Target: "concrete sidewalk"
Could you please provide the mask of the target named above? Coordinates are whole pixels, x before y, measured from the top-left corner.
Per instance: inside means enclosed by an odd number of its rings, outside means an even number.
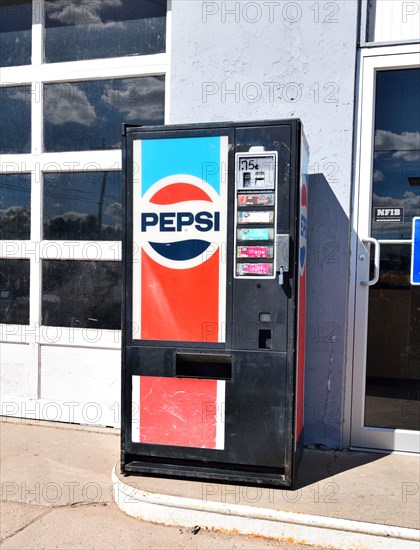
[[[111,478],[112,470],[119,457],[119,432],[111,429],[92,429],[57,423],[27,421],[0,417],[0,444],[1,448],[0,473],[1,491],[0,514],[0,549],[7,549],[140,549],[274,549],[303,550],[300,545],[242,536],[235,533],[220,533],[196,526],[188,528],[159,525],[132,518],[122,512],[114,501],[114,489]],[[123,497],[121,501],[130,501]]]
[[[240,533],[335,548],[420,549],[420,495],[419,491],[420,473],[420,457],[343,451],[339,452],[305,449],[303,458],[293,490],[241,486],[204,482],[120,475],[117,466],[113,475],[116,502],[123,511],[135,517],[168,524],[190,526],[197,524],[212,529],[235,531]]]
[[[116,464],[119,457],[119,436],[116,430],[84,428],[52,423],[23,421],[3,418],[1,428],[1,548],[297,548],[296,542],[341,548],[419,548],[419,502],[420,456],[382,455],[369,453],[305,450],[296,485],[292,491],[148,477],[120,477]],[[174,526],[153,525],[129,516]],[[237,534],[253,534],[254,539]],[[277,540],[268,540],[255,537],[265,536]]]

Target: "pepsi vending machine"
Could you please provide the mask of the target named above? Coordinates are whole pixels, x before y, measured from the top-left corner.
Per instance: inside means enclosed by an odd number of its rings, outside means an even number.
[[[307,170],[308,152],[300,120],[152,127],[124,126],[123,160],[125,185],[124,295],[122,369],[122,472],[274,485],[291,485],[302,448],[307,238]]]

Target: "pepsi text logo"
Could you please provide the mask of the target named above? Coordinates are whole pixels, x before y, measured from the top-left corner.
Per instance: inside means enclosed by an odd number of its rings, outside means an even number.
[[[142,249],[155,261],[163,266],[174,269],[186,269],[198,266],[208,260],[220,247],[226,232],[224,227],[225,221],[221,211],[220,197],[213,187],[200,178],[186,174],[177,174],[166,177],[152,185],[141,198],[140,209],[140,233],[139,238]]]
[[[155,213],[142,213],[141,218],[141,231],[144,232],[149,228],[159,225],[159,231],[164,232],[170,232],[183,231],[184,228],[192,226],[198,231],[207,232],[213,229],[216,231],[220,231],[220,212],[216,212],[212,213],[207,211],[202,211],[195,215],[191,212],[163,212],[159,214]]]

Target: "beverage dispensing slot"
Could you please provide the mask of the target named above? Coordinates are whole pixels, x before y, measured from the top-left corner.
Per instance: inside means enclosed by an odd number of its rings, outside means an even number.
[[[232,379],[232,358],[231,354],[218,354],[196,353],[177,353],[175,355],[175,376],[179,377],[205,379],[228,380]]]

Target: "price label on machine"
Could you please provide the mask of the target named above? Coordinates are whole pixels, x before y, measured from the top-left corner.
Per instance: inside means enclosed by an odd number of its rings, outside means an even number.
[[[277,166],[277,157],[276,153],[257,154],[249,153],[239,153],[236,157],[237,190],[271,189],[275,188]]]

